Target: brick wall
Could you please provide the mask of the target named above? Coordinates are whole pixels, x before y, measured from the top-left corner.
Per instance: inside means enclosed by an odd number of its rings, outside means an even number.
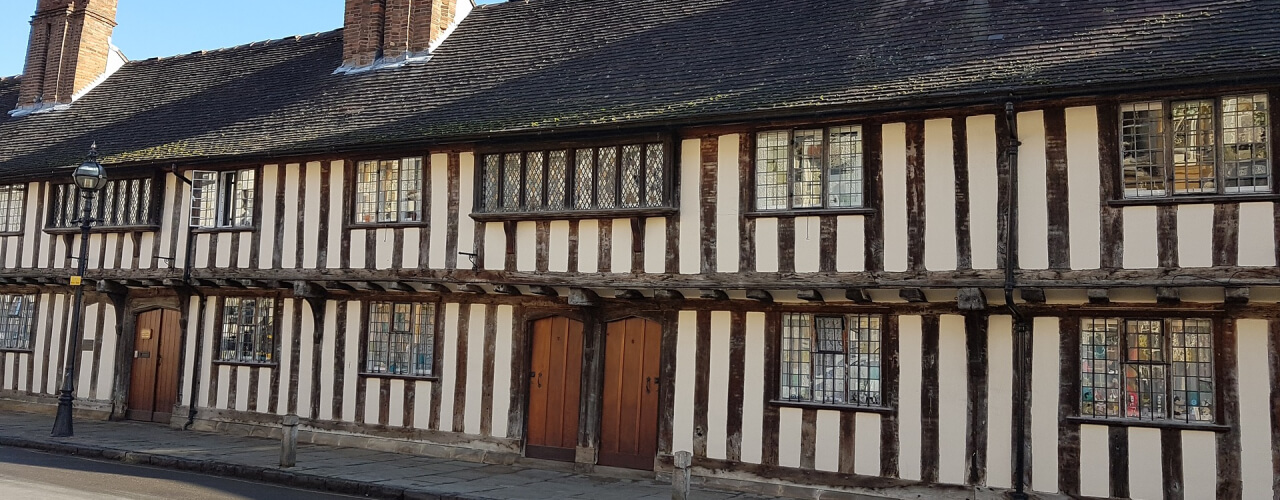
[[[369,66],[380,58],[397,59],[409,54],[423,53],[438,40],[455,18],[457,0],[347,0],[345,12],[344,47],[344,64],[349,67]]]
[[[30,106],[42,97],[45,103],[69,103],[73,94],[84,89],[106,71],[108,56],[110,50],[109,39],[116,24],[117,0],[39,0],[32,24],[25,69],[19,95],[19,106]]]

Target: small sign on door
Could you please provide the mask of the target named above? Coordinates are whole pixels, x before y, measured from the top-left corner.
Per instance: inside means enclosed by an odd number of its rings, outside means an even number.
[[[141,338],[144,340],[148,340],[152,338],[152,330],[150,329],[142,329],[141,332]]]

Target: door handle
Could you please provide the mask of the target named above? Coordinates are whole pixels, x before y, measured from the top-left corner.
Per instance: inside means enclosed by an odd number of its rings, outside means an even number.
[[[538,388],[542,388],[541,377],[542,379],[542,374],[543,373],[539,372],[536,375],[536,387]],[[531,373],[531,379],[534,375],[534,373]]]
[[[660,384],[660,377],[646,377],[646,393],[652,393],[652,385]]]

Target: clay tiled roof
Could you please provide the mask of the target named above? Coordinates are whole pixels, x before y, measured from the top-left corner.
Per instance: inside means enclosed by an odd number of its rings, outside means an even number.
[[[600,130],[733,119],[760,114],[804,116],[822,110],[889,109],[1116,90],[1215,81],[1275,81],[1280,74],[1280,1],[1206,0],[1066,1],[654,0],[527,0],[476,8],[427,63],[350,75],[332,73],[341,64],[341,30],[183,56],[131,62],[67,110],[18,118],[0,114],[0,174],[43,174],[53,167],[77,162],[91,141],[97,141],[107,163],[165,162],[323,152],[396,143],[464,140],[527,132],[551,132],[592,126]],[[12,110],[17,90],[14,79],[0,80],[0,106]]]

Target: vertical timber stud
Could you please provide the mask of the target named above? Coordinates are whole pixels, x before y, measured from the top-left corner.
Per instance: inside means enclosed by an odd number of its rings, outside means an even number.
[[[967,121],[965,116],[958,116],[952,118],[952,133],[955,194],[957,266],[957,270],[967,270],[972,269],[972,250],[970,224],[969,177],[968,156]]]
[[[1238,261],[1238,237],[1239,203],[1214,204],[1212,252],[1213,265],[1217,267],[1236,266]]]
[[[1181,430],[1172,428],[1161,428],[1160,432],[1161,442],[1161,468],[1164,481],[1164,500],[1184,500],[1183,471],[1183,461],[1182,434]]]
[[[899,323],[897,315],[887,315],[884,320],[882,335],[882,347],[881,351],[883,404],[888,408],[897,408],[899,404]],[[882,415],[880,456],[881,477],[895,478],[899,477],[899,427],[896,412]]]
[[[920,404],[922,421],[921,426],[921,480],[926,483],[934,483],[938,481],[940,464],[939,393],[939,361],[940,335],[939,316],[932,314],[922,316],[922,342]]]
[[[740,135],[739,146],[739,179],[741,187],[739,195],[739,219],[740,235],[739,268],[743,272],[756,270],[755,243],[755,219],[745,215],[753,209],[754,197],[754,169],[752,164],[754,141],[754,134],[745,133]]]
[[[908,271],[924,271],[926,213],[924,129],[923,121],[913,120],[906,123],[906,170],[907,180],[906,199],[908,223],[907,231],[908,237]]]
[[[1169,269],[1178,268],[1178,238],[1177,219],[1178,205],[1162,205],[1157,208],[1157,237],[1158,265],[1162,268]]]
[[[345,372],[346,360],[346,345],[347,327],[350,301],[344,300],[339,302],[335,320],[336,324],[334,347],[334,357],[332,361],[334,366],[334,384],[344,384],[347,376]],[[343,420],[344,400],[344,388],[340,385],[332,390],[331,411],[334,420]],[[410,382],[406,387],[414,385]],[[355,335],[359,332],[350,332]]]
[[[494,394],[493,387],[495,372],[496,342],[497,328],[497,306],[491,304],[485,311],[484,340],[484,355],[482,371],[482,386],[480,434],[486,436],[492,436],[493,404]]]
[[[1068,182],[1068,168],[1066,150],[1066,135],[1065,110],[1060,107],[1044,109],[1044,121],[1046,145],[1047,176],[1047,187],[1048,239],[1049,265],[1050,269],[1070,269],[1069,201]]]
[[[325,320],[327,312],[327,298],[323,296],[307,299],[312,311],[313,316],[312,349],[312,361],[310,387],[310,399],[309,418],[315,419],[319,418],[322,379],[321,374],[321,366],[324,361],[322,353],[325,333]]]
[[[766,313],[765,347],[765,357],[764,384],[766,401],[778,396],[780,382],[780,361],[779,357],[781,336],[781,314],[774,310]],[[763,411],[762,432],[762,445],[761,464],[768,466],[777,466],[779,462],[778,438],[780,418],[779,410],[777,406],[765,403]],[[886,405],[890,404],[886,399]]]
[[[741,461],[741,450],[743,419],[742,413],[745,396],[744,391],[745,363],[745,313],[740,310],[736,310],[731,313],[731,321],[729,345],[728,408],[726,427],[726,459],[733,462]]]
[[[1217,498],[1221,500],[1236,500],[1242,497],[1241,463],[1240,459],[1241,439],[1239,419],[1239,390],[1237,362],[1237,326],[1234,319],[1226,318],[1215,323],[1214,368],[1217,385],[1218,406],[1217,423],[1227,427],[1228,431],[1217,433],[1216,437],[1218,482],[1217,483]],[[1217,246],[1217,227],[1215,227],[1215,249]]]
[[[676,354],[678,335],[677,318],[678,313],[674,311],[668,311],[664,317],[661,344],[660,364],[661,368],[659,389],[660,409],[658,427],[659,440],[658,448],[659,454],[670,454],[673,448],[673,433],[675,390]]]
[[[883,196],[882,139],[882,126],[878,123],[864,125],[864,155],[865,207],[880,207]],[[869,272],[883,270],[883,212],[878,210],[864,218],[865,270]]]
[[[711,341],[710,312],[706,310],[698,310],[696,318],[696,359],[694,388],[695,392],[694,409],[694,426],[693,449],[695,457],[707,457],[708,400],[709,396],[710,372],[710,351]]]
[[[1058,491],[1068,495],[1079,495],[1080,487],[1080,423],[1066,420],[1070,416],[1074,415],[1078,406],[1081,387],[1081,379],[1078,372],[1081,344],[1079,340],[1080,322],[1079,317],[1061,317],[1059,321],[1060,342],[1059,347],[1061,357],[1059,379],[1061,383],[1059,387],[1058,412],[1058,444],[1059,464]]]
[[[988,435],[988,380],[989,376],[988,359],[988,332],[989,316],[984,312],[970,312],[965,314],[968,361],[968,417],[966,439],[966,485],[986,485],[986,458]]]
[[[1109,456],[1110,496],[1117,498],[1129,498],[1129,451],[1128,428],[1120,426],[1112,426],[1108,428],[1109,438],[1108,452]]]
[[[1268,352],[1270,375],[1269,381],[1271,402],[1270,423],[1271,435],[1273,440],[1280,438],[1280,413],[1274,410],[1280,407],[1280,320],[1272,318],[1269,322],[1269,333],[1268,337],[1269,347]],[[1272,446],[1272,455],[1273,493],[1280,490],[1280,446]],[[1273,95],[1273,104],[1278,99]],[[1277,111],[1272,109],[1273,117]],[[1280,204],[1277,204],[1277,209],[1280,210]],[[1276,221],[1280,225],[1280,218]]]
[[[1118,105],[1114,102],[1103,102],[1097,108],[1099,139],[1099,198],[1102,202],[1100,209],[1100,268],[1105,269],[1119,269],[1123,261],[1123,212],[1121,208],[1108,205],[1108,201],[1118,198],[1120,190],[1119,116]]]
[[[718,137],[709,136],[701,138],[700,159],[700,187],[699,192],[701,196],[699,203],[701,210],[700,219],[701,247],[700,269],[703,274],[715,273],[717,269],[716,255],[717,221],[717,187],[718,153],[719,144]]]
[[[465,422],[465,413],[467,401],[466,396],[466,383],[469,360],[467,356],[468,352],[471,313],[474,303],[462,303],[459,308],[457,323],[457,333],[456,348],[454,353],[455,359],[454,388],[453,394],[454,398],[453,405],[452,425],[451,430],[456,433],[463,433]]]
[[[1011,206],[1015,197],[1011,187],[1011,179],[1015,169],[1009,160],[1011,150],[1016,151],[1016,147],[1011,147],[1011,141],[1007,140],[1011,132],[1008,120],[997,118],[995,122],[995,127],[997,154],[997,206],[1003,208]],[[1010,219],[1010,209],[1000,209],[997,215],[997,241],[996,248],[998,268],[1004,269],[1009,266],[1011,251],[1009,247],[1010,235],[1013,230]]]

